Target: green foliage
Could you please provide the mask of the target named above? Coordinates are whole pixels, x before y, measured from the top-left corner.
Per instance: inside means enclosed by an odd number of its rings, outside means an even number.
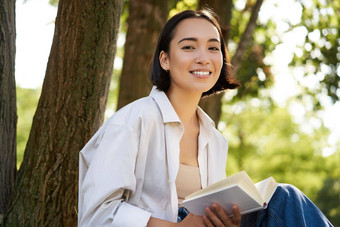
[[[25,148],[29,135],[32,123],[32,121],[38,102],[41,91],[41,89],[29,89],[17,87],[16,89],[17,101],[17,113],[18,117],[17,130],[17,168],[18,170],[23,159]]]
[[[196,10],[198,5],[198,1],[196,0],[182,0],[180,1],[170,1],[170,6],[174,6],[175,4],[175,7],[171,8],[171,10],[169,12],[169,18],[182,11],[190,9],[192,10]]]
[[[246,96],[257,97],[260,88],[267,88],[271,86],[273,82],[273,77],[270,69],[270,65],[267,65],[264,60],[265,56],[271,53],[277,43],[273,43],[272,37],[275,33],[276,25],[270,20],[263,24],[258,22],[250,43],[247,47],[242,59],[240,68],[235,76],[240,81],[242,85],[238,90],[237,95],[233,101],[237,101]],[[232,57],[236,51],[243,33],[251,16],[252,5],[246,4],[243,9],[233,8],[230,30],[230,36],[228,48],[230,56]]]
[[[316,89],[314,88],[306,88],[315,92],[325,91],[334,102],[340,100],[340,49],[340,15],[340,5],[339,1],[327,1],[313,0],[309,1],[301,1],[302,13],[301,22],[291,28],[297,27],[304,28],[306,31],[305,42],[296,53],[291,64],[293,66],[310,66],[304,72],[304,77],[316,77],[322,85]]]
[[[330,163],[330,167],[334,169],[334,171],[330,173],[324,181],[322,188],[317,194],[316,202],[321,210],[327,215],[334,226],[340,226],[340,171],[339,167],[340,159],[340,151],[327,158],[329,163]]]
[[[327,205],[332,204],[334,199],[339,199],[340,190],[337,186],[339,182],[339,174],[335,163],[339,164],[339,157],[336,162],[332,158],[322,156],[322,150],[327,144],[327,140],[329,132],[326,128],[322,126],[314,128],[312,131],[304,131],[300,124],[295,123],[287,108],[281,108],[277,106],[269,99],[265,97],[255,98],[249,97],[234,104],[224,104],[223,109],[224,114],[219,128],[223,133],[229,142],[229,151],[227,167],[226,171],[228,175],[244,170],[257,182],[272,175],[278,182],[293,184],[306,194],[308,197],[318,205],[325,204],[322,208],[330,219],[340,214],[338,206],[331,206],[325,209]],[[328,188],[331,183],[334,191],[329,193]],[[333,182],[328,179],[330,175],[334,175]],[[340,152],[340,148],[338,147],[338,156]],[[311,116],[316,117],[312,113]]]
[[[123,7],[120,19],[120,33],[122,33],[126,34],[128,26],[128,22],[126,21],[128,21],[129,11],[129,0],[124,0],[123,5]]]
[[[243,9],[238,9],[234,7],[232,11],[231,25],[230,30],[230,38],[235,44],[239,43],[241,36],[246,27],[251,15],[251,14],[250,10],[245,8]],[[233,48],[230,50],[231,54],[237,49]]]
[[[119,77],[121,73],[121,70],[114,70],[111,80],[109,91],[107,104],[106,107],[105,118],[107,118],[109,117],[115,112],[117,104],[118,99],[119,87]]]
[[[49,4],[53,6],[58,6],[59,2],[59,0],[49,0]]]
[[[273,83],[273,77],[269,66],[265,64],[263,60],[267,52],[266,48],[269,48],[264,44],[254,44],[249,47],[245,53],[242,61],[241,66],[236,75],[237,79],[241,82],[242,86],[238,90],[237,96],[238,100],[243,99],[244,96],[248,96],[257,97],[260,88],[269,88]]]

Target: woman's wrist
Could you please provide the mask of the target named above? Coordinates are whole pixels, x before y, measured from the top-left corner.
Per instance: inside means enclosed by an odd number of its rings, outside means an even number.
[[[179,227],[182,225],[178,225],[181,223],[176,223],[160,219],[151,217],[148,222],[147,227],[156,227],[160,226],[165,227]]]

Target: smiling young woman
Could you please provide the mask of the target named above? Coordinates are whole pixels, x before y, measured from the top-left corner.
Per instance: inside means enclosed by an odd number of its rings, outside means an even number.
[[[216,84],[221,71],[223,59],[219,33],[216,27],[211,23],[205,19],[197,18],[191,18],[183,21],[178,24],[173,38],[170,43],[169,53],[162,51],[159,56],[161,67],[171,75],[170,86],[166,93],[180,119],[185,129],[180,144],[180,162],[186,164],[194,166],[198,166],[197,156],[198,146],[199,120],[196,111],[198,103],[203,93],[211,89]]]
[[[324,226],[330,224],[320,211],[297,189],[288,185],[280,185],[274,195],[266,210],[242,217],[236,204],[231,214],[227,214],[219,204],[215,203],[207,207],[205,216],[197,216],[188,212],[185,208],[179,206],[179,202],[188,194],[225,178],[226,161],[228,149],[227,141],[216,129],[213,122],[197,105],[202,97],[229,89],[236,89],[239,85],[231,76],[227,52],[219,25],[209,11],[192,11],[188,10],[175,15],[165,24],[160,35],[152,63],[151,81],[154,86],[149,96],[138,100],[122,108],[109,118],[82,150],[79,159],[79,203],[78,222],[79,226],[238,226],[257,225],[279,226],[283,224],[301,226],[304,222],[309,225]]]
[[[169,54],[161,50],[160,57],[161,66],[164,70],[168,71],[171,76],[171,80],[169,90],[166,92],[169,97],[174,94],[193,95],[197,104],[203,93],[211,89],[216,83],[221,71],[223,60],[219,33],[216,27],[211,23],[205,19],[197,18],[190,18],[179,23],[176,28],[173,39],[171,40]]]

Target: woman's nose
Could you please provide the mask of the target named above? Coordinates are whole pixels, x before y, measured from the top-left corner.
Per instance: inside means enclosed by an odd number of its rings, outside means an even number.
[[[199,50],[198,52],[197,50],[197,55],[195,59],[195,63],[205,65],[209,64],[209,59],[207,51],[203,50]]]

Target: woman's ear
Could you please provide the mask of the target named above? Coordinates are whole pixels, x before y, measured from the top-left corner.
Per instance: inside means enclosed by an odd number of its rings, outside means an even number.
[[[160,64],[163,69],[163,70],[168,71],[169,69],[169,61],[168,54],[166,53],[167,52],[161,51],[159,55],[159,60]]]

